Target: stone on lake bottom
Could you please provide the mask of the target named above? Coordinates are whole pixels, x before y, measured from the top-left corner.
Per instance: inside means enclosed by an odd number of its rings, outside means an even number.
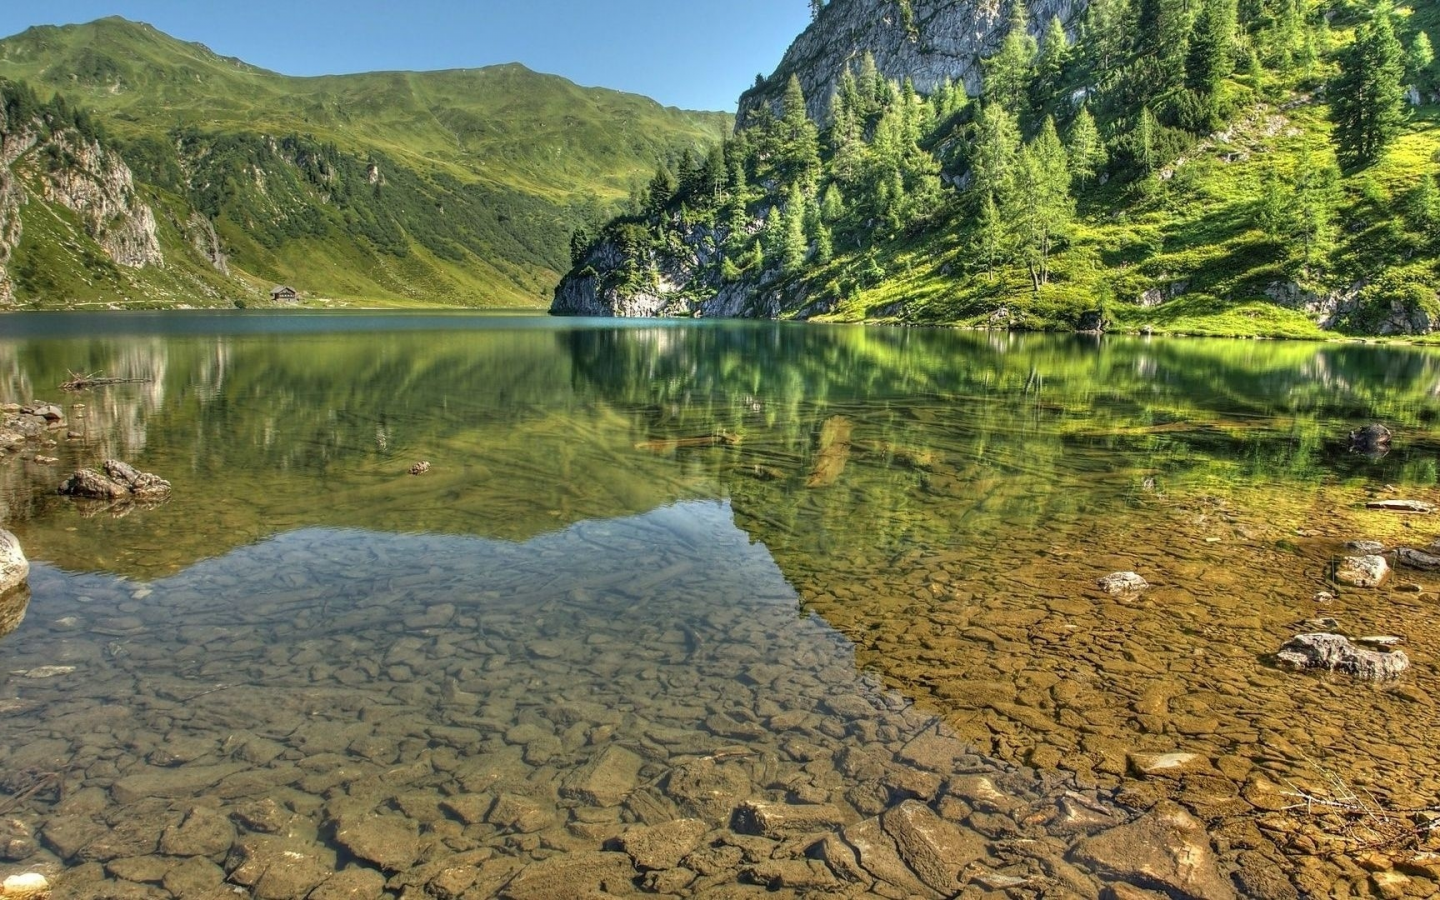
[[[1074,859],[1108,878],[1138,886],[1153,887],[1173,897],[1197,900],[1234,900],[1236,894],[1232,886],[1220,875],[1216,858],[1203,824],[1180,806],[1170,801],[1164,801],[1135,821],[1081,841],[1071,853]]]
[[[757,835],[776,840],[834,830],[853,820],[853,815],[847,815],[838,807],[827,804],[799,804],[746,802],[736,809],[733,820],[734,830],[742,834]]]
[[[1397,500],[1380,500],[1367,503],[1367,508],[1371,510],[1397,512],[1404,512],[1426,514],[1433,513],[1436,508],[1434,504],[1424,501],[1401,499]]]
[[[1339,672],[1370,680],[1386,680],[1398,677],[1410,664],[1404,651],[1382,652],[1358,648],[1346,638],[1336,634],[1302,634],[1291,639],[1275,655],[1279,661],[1299,669],[1316,668]]]
[[[1129,753],[1128,760],[1130,769],[1137,774],[1151,777],[1160,776],[1177,777],[1198,772],[1208,772],[1212,768],[1208,759],[1198,754],[1183,752],[1169,753]]]
[[[564,780],[559,792],[562,797],[604,807],[619,806],[637,785],[638,777],[643,761],[633,752],[617,746],[610,746]]]
[[[1399,548],[1396,552],[1398,562],[1408,567],[1428,571],[1435,571],[1440,570],[1440,555],[1417,550],[1410,548]]]
[[[1098,581],[1098,585],[1106,594],[1117,595],[1144,591],[1150,587],[1147,581],[1136,572],[1117,572],[1106,576]]]
[[[627,854],[640,870],[665,870],[678,866],[681,860],[697,848],[710,827],[699,819],[681,819],[657,825],[630,829],[614,840],[615,848]]]
[[[0,885],[0,896],[8,900],[47,900],[51,894],[51,887],[45,876],[39,873],[26,873],[7,877]]]
[[[1341,583],[1363,588],[1377,587],[1384,582],[1390,571],[1389,565],[1383,557],[1375,555],[1356,557],[1345,557],[1336,564],[1335,580]]]

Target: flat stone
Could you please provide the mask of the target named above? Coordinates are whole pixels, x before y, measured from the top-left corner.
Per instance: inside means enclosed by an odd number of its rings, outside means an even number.
[[[1345,545],[1347,549],[1362,555],[1377,555],[1384,552],[1385,546],[1382,542],[1366,540],[1348,541]]]
[[[531,834],[544,830],[555,823],[555,815],[553,810],[531,798],[517,794],[501,793],[488,813],[487,821],[498,828],[525,834]]]
[[[220,812],[204,807],[198,807],[189,811],[183,821],[166,829],[162,835],[160,846],[161,852],[171,856],[188,857],[207,857],[219,861],[227,854],[235,838],[235,829],[229,820]]]
[[[594,806],[611,807],[620,805],[638,783],[638,774],[643,765],[641,758],[629,750],[612,745],[574,772],[563,781],[560,790],[561,797],[579,801]]]
[[[1194,753],[1181,752],[1161,753],[1137,753],[1131,752],[1127,758],[1130,770],[1139,776],[1158,777],[1178,777],[1185,774],[1213,771],[1208,758]]]
[[[495,797],[490,794],[465,794],[446,798],[440,802],[440,808],[467,825],[472,825],[484,822],[495,801]]]
[[[350,868],[332,875],[310,894],[307,900],[378,900],[385,895],[386,879],[382,874],[372,869],[364,868]]]
[[[838,807],[827,804],[792,804],[755,802],[742,803],[735,811],[732,828],[739,833],[764,836],[776,840],[835,830],[854,820],[854,816],[846,813]]]
[[[781,859],[764,861],[744,869],[742,873],[748,880],[764,885],[772,891],[790,890],[795,891],[813,891],[824,892],[836,886],[837,882],[835,875],[819,860]]]
[[[211,766],[185,766],[176,768],[142,767],[144,771],[118,779],[111,787],[111,794],[117,804],[126,805],[148,798],[179,799],[200,796],[223,779],[249,768],[244,764],[220,764]]]
[[[1426,514],[1433,513],[1436,508],[1434,504],[1424,501],[1405,499],[1396,499],[1394,500],[1383,500],[1373,501],[1366,504],[1367,508],[1371,510],[1397,512]]]
[[[1440,570],[1440,556],[1411,548],[1398,548],[1396,554],[1398,563],[1408,567],[1428,571],[1435,571]]]
[[[175,861],[155,856],[146,856],[110,860],[105,866],[106,871],[114,877],[131,882],[160,884],[166,875],[175,865]]]
[[[920,880],[910,869],[902,857],[892,838],[886,833],[878,818],[871,818],[846,827],[842,833],[843,839],[855,852],[859,865],[869,876],[902,892],[907,896],[928,898],[934,900],[953,895],[937,891]]]
[[[1071,853],[1071,858],[1108,879],[1159,890],[1186,900],[1234,900],[1236,894],[1232,886],[1219,874],[1218,863],[1203,824],[1176,803],[1163,801],[1150,811],[1135,821],[1080,841]]]
[[[674,868],[688,855],[699,846],[701,840],[709,830],[709,826],[700,819],[681,819],[653,826],[629,829],[614,840],[615,847],[629,856],[636,867],[642,870],[661,870]]]
[[[500,896],[509,900],[561,900],[587,897],[597,894],[633,895],[636,891],[631,881],[637,876],[628,855],[614,852],[581,852],[553,857],[523,868],[500,892]]]
[[[335,832],[336,840],[357,858],[374,864],[387,871],[401,871],[410,867],[418,857],[420,849],[417,824],[402,816],[363,815],[342,818]]]
[[[1371,588],[1380,586],[1389,574],[1390,568],[1384,557],[1376,555],[1343,558],[1337,563],[1335,571],[1335,580],[1341,583],[1362,588]]]
[[[951,896],[960,889],[959,871],[986,854],[987,843],[979,834],[964,830],[942,819],[927,806],[913,800],[908,800],[882,814],[880,818],[881,827],[893,841],[900,856],[915,875],[928,886],[943,896]]]
[[[335,854],[299,840],[265,836],[251,836],[236,844],[227,862],[230,881],[251,889],[251,896],[259,900],[289,900],[305,896],[331,876],[336,863]]]
[[[165,875],[162,883],[165,888],[177,897],[201,897],[219,887],[225,881],[225,872],[215,863],[207,859],[197,857],[188,859],[170,869]]]
[[[1141,592],[1148,589],[1150,585],[1143,577],[1134,572],[1127,571],[1113,573],[1098,580],[1098,587],[1107,594],[1116,595]]]

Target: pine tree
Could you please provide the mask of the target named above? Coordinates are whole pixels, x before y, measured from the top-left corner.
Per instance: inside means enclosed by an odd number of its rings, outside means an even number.
[[[985,74],[983,94],[987,103],[999,104],[1018,114],[1026,100],[1038,50],[1036,42],[1028,32],[1028,12],[1023,0],[1013,0],[1005,36],[998,51],[984,63]]]
[[[1018,123],[1014,115],[998,104],[983,106],[974,127],[975,133],[971,155],[971,191],[978,198],[980,251],[988,272],[993,272],[994,266],[1004,261],[1004,251],[1008,244],[1008,221],[1005,210],[1014,194],[1017,162],[1020,152],[1020,135]]]
[[[1423,31],[1418,31],[1411,42],[1406,55],[1406,78],[1409,83],[1423,88],[1428,84],[1428,71],[1435,58],[1433,47],[1428,34]]]
[[[822,222],[832,224],[841,220],[845,213],[845,205],[842,193],[836,184],[832,183],[825,188],[820,205],[820,216]]]
[[[1237,27],[1237,13],[1236,0],[1204,0],[1191,32],[1186,63],[1186,86],[1199,94],[1213,97],[1235,69],[1235,35]]]
[[[1021,241],[1022,250],[1035,291],[1050,281],[1049,261],[1054,248],[1067,232],[1074,218],[1074,201],[1070,193],[1071,177],[1065,152],[1052,119],[1047,118],[1036,138],[1021,151],[1015,170],[1015,187],[1008,204],[1002,202],[1001,211],[1014,222]]]
[[[1086,106],[1080,110],[1071,126],[1068,153],[1070,169],[1075,180],[1083,186],[1096,178],[1108,162],[1108,154],[1093,117]]]
[[[1106,87],[1117,70],[1123,57],[1128,39],[1126,27],[1127,0],[1091,0],[1084,19],[1081,46],[1089,65],[1095,72],[1100,87]]]
[[[797,76],[792,74],[785,91],[782,102],[782,116],[778,124],[779,132],[777,144],[779,174],[786,183],[812,183],[817,176],[820,165],[818,128],[809,118],[805,96]]]
[[[1404,52],[1395,34],[1390,11],[1382,7],[1373,18],[1358,28],[1354,42],[1341,56],[1341,72],[1331,91],[1337,150],[1346,164],[1352,167],[1361,167],[1377,162],[1405,120],[1404,79],[1405,75]]]
[[[781,246],[781,271],[788,276],[798,274],[804,267],[808,253],[808,241],[806,235],[806,200],[798,184],[792,186],[788,194],[783,212]]]
[[[1040,48],[1037,64],[1036,90],[1038,95],[1036,105],[1043,105],[1044,99],[1054,94],[1060,88],[1065,72],[1071,61],[1072,49],[1062,21],[1056,15],[1050,21]]]

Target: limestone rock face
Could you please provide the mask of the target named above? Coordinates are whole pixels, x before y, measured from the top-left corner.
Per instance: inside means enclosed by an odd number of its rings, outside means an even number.
[[[748,277],[734,283],[726,283],[716,277],[714,265],[728,237],[728,229],[693,226],[684,232],[679,247],[634,257],[612,237],[601,238],[557,287],[551,308],[552,314],[594,317],[640,318],[700,316],[706,318],[773,317],[781,309],[777,298],[766,298],[761,290],[768,276]],[[639,279],[631,279],[624,273],[633,265],[641,271]]]
[[[68,162],[57,168],[38,166],[40,199],[74,212],[86,232],[119,265],[135,269],[165,264],[157,233],[157,222],[152,209],[136,194],[132,172],[119,154],[69,128],[45,134],[35,121],[12,121],[0,109],[0,308],[14,303],[14,283],[8,265],[24,231],[20,213],[30,197],[15,170],[32,151],[45,150]]]
[[[921,93],[928,93],[947,80],[963,84],[973,96],[980,90],[982,77],[981,60],[991,55],[1003,39],[1009,4],[986,0],[912,0],[913,18],[906,22],[894,0],[832,0],[810,26],[793,43],[774,74],[742,96],[737,122],[743,124],[751,111],[779,101],[791,74],[797,76],[805,93],[811,117],[822,122],[828,118],[830,100],[846,68],[870,51],[881,74],[896,81],[910,78]],[[1055,15],[1073,29],[1088,4],[1085,0],[1031,0],[1031,27],[1037,38]]]

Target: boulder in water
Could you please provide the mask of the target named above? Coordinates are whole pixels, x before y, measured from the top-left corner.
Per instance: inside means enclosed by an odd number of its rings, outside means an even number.
[[[130,465],[114,459],[103,462],[103,473],[92,470],[78,470],[60,486],[59,494],[89,499],[112,501],[129,499],[146,500],[158,500],[167,497],[172,489],[169,482],[153,474],[141,472]]]
[[[1349,443],[1351,452],[1381,454],[1389,451],[1392,441],[1392,432],[1382,424],[1372,424],[1349,433]]]
[[[29,575],[29,564],[21,549],[18,539],[10,532],[0,529],[0,595],[6,594],[23,584]]]
[[[1359,678],[1378,681],[1396,678],[1409,666],[1409,659],[1403,651],[1383,652],[1359,648],[1342,635],[1326,633],[1299,634],[1286,643],[1275,655],[1279,662],[1300,669],[1317,668],[1349,674]]]

